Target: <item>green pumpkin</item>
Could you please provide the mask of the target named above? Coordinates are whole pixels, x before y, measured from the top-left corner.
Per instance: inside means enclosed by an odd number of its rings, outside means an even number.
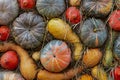
[[[65,0],[37,0],[36,5],[36,7],[37,9],[40,14],[49,18],[57,17],[65,11],[65,5],[66,7],[65,3]]]
[[[114,53],[116,58],[119,59],[120,59],[120,36],[118,36],[118,37],[114,42],[113,53]]]
[[[83,4],[82,5],[83,11],[84,11],[86,15],[97,17],[101,17],[99,18],[104,17],[107,15],[108,15],[108,14],[111,10],[113,6],[113,0],[83,0]]]
[[[107,30],[105,25],[100,19],[90,18],[86,20],[85,20],[81,26],[80,27],[80,34],[79,35],[81,39],[85,46],[86,45],[87,47],[91,47],[94,48],[99,47],[103,45],[107,37]]]
[[[22,14],[17,18],[16,19],[13,23],[13,27],[12,29],[13,35],[15,39],[16,42],[23,47],[27,49],[35,48],[41,45],[42,44],[41,42],[43,41],[43,37],[45,32],[45,22],[44,22],[42,17],[32,12],[26,12]]]
[[[7,25],[8,24],[18,15],[19,9],[17,0],[0,0],[0,25]]]

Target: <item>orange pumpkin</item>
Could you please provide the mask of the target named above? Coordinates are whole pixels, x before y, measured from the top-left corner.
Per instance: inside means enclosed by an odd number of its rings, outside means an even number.
[[[71,53],[70,48],[68,48],[67,44],[65,42],[58,40],[54,40],[50,42],[40,51],[40,59],[41,63],[44,67],[46,69],[49,71],[54,72],[59,72],[66,68],[69,64],[71,60]]]
[[[102,56],[102,52],[98,49],[97,48],[95,49],[88,49],[84,55],[83,56],[83,63],[88,67],[92,67],[99,63],[100,59],[101,61]]]
[[[92,76],[87,74],[85,74],[81,76],[76,80],[94,80]]]

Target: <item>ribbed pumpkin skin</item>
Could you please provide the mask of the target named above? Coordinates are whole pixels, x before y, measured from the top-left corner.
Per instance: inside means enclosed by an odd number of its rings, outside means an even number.
[[[0,0],[0,25],[6,25],[14,19],[18,14],[19,9],[18,5],[17,0]]]
[[[49,18],[57,17],[64,12],[65,8],[65,0],[37,0],[36,5],[36,7],[38,11],[40,14]]]
[[[120,59],[120,36],[117,36],[119,37],[115,40],[113,49],[113,53],[114,53],[116,58]]]
[[[41,63],[44,67],[46,69],[49,71],[54,72],[59,72],[66,68],[69,64],[71,60],[71,53],[70,48],[68,48],[67,44],[65,42],[58,40],[54,40],[50,42],[40,51],[41,55],[40,53],[40,59]]]
[[[109,15],[107,14],[111,11],[113,4],[113,0],[83,0],[83,6],[82,4],[84,12],[91,16],[98,17],[105,17],[107,15]]]
[[[88,47],[90,47],[94,48],[99,47],[103,45],[107,37],[107,30],[105,25],[100,19],[90,18],[86,20],[85,20],[83,24],[82,25],[81,27],[80,25],[80,37],[82,41],[84,44],[85,45]]]
[[[41,41],[42,42],[45,30],[45,22],[44,22],[42,17],[32,12],[28,12],[27,14],[27,12],[22,14],[17,18],[16,19],[13,23],[13,30],[12,28],[13,35],[15,38],[15,40],[18,44],[27,49],[39,47],[37,46],[41,45]]]

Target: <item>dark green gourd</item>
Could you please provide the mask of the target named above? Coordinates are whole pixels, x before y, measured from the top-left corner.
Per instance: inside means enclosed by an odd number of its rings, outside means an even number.
[[[8,22],[11,22],[18,14],[19,9],[17,0],[0,0],[0,25],[6,25],[10,23]]]
[[[12,28],[13,35],[15,39],[16,42],[23,47],[28,49],[33,48],[35,48],[41,45],[41,41],[42,42],[45,31],[45,22],[44,22],[42,17],[32,12],[28,12],[27,14],[27,12],[22,14],[17,18],[16,19],[13,23],[13,30]]]
[[[85,20],[81,26],[80,27],[80,34],[79,34],[81,39],[84,44],[85,45],[89,47],[96,48],[94,47],[99,47],[103,45],[107,37],[107,30],[105,25],[100,19],[90,18],[86,20]]]
[[[105,15],[109,15],[108,14],[111,10],[113,6],[113,0],[83,0],[83,6],[82,4],[83,10],[85,13],[86,14],[90,16],[99,17],[101,18],[107,16]]]
[[[37,0],[36,5],[36,7],[37,9],[40,14],[49,18],[57,17],[62,14],[65,10],[65,0]]]

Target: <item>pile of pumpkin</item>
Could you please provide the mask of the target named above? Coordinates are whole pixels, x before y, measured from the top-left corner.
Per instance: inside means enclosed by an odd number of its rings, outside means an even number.
[[[1,54],[0,59],[0,80],[120,80],[120,65],[119,67],[120,59],[120,37],[119,33],[120,29],[120,0],[0,0],[0,50]]]

